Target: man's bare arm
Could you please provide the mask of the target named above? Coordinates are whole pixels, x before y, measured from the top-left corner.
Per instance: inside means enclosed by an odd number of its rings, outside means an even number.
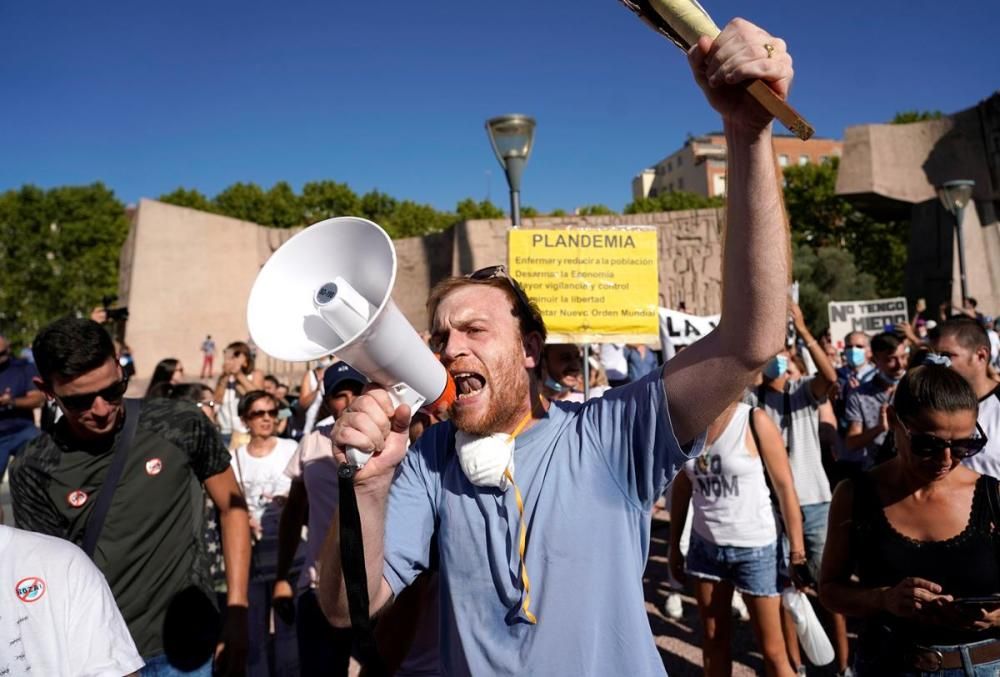
[[[792,75],[791,60],[783,48],[784,43],[745,21],[733,20],[713,43],[704,36],[689,54],[692,70],[713,107],[722,114],[727,144],[728,185],[726,231],[724,236],[722,314],[718,328],[668,362],[663,375],[670,403],[670,415],[677,438],[683,445],[704,431],[728,404],[738,399],[755,371],[782,348],[785,333],[789,256],[789,236],[772,146],[770,116],[737,84],[749,78],[765,79],[780,96],[786,96]],[[763,44],[777,45],[773,58],[769,58]]]

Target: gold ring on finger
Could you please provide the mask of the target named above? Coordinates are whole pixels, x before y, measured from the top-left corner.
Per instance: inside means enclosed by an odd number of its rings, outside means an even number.
[[[775,48],[773,44],[769,43],[764,43],[763,46],[767,53],[767,58],[772,58]]]

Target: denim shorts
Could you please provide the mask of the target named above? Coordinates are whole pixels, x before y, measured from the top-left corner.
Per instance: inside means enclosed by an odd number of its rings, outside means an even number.
[[[777,546],[776,542],[758,547],[718,546],[709,542],[693,531],[684,569],[693,577],[715,581],[726,581],[733,584],[734,588],[742,594],[761,597],[774,597],[779,596]]]

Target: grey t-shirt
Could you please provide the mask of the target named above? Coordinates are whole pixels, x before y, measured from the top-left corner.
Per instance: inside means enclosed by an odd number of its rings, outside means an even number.
[[[891,402],[890,390],[885,388],[880,378],[876,376],[863,384],[850,393],[845,406],[845,418],[849,425],[853,423],[861,423],[863,431],[871,429],[878,425],[882,406]],[[888,433],[883,431],[868,446],[851,451],[844,447],[844,460],[860,463],[866,467],[871,465],[877,450],[883,443]]]
[[[785,394],[764,386],[764,403],[759,402],[757,389],[747,390],[743,401],[752,406],[761,407],[781,430],[789,457],[789,461],[800,505],[809,505],[830,502],[832,496],[828,479],[822,464],[822,454],[819,436],[819,407],[826,399],[818,400],[813,397],[810,386],[815,377],[808,377],[787,383],[789,411],[785,411]],[[791,428],[791,439],[789,439],[789,428]]]
[[[538,624],[530,624],[523,613],[518,542],[519,519],[514,491],[473,486],[461,471],[453,445],[453,429],[448,422],[431,427],[407,453],[390,492],[386,523],[384,576],[397,594],[437,560],[440,572],[441,658],[443,671],[450,675],[663,675],[664,667],[653,640],[644,602],[642,579],[649,549],[651,509],[688,456],[680,447],[672,431],[660,368],[642,379],[584,403],[552,403],[547,415],[515,439],[515,480],[523,495],[527,533],[526,567],[530,580],[531,611],[537,615]],[[704,437],[691,446],[690,457],[700,453]],[[429,550],[436,535],[437,558]]]

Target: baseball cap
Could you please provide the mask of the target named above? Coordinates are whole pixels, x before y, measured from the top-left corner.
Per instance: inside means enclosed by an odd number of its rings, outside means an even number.
[[[323,379],[324,385],[324,392],[328,394],[337,392],[345,382],[355,382],[363,385],[368,383],[368,379],[358,371],[345,362],[338,362],[328,367],[325,371]]]

